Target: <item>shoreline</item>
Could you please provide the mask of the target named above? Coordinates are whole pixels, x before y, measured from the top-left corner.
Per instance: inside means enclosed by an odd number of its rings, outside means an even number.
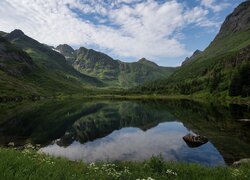
[[[203,103],[234,104],[243,104],[250,105],[250,97],[244,97],[246,98],[238,97],[233,97],[216,95],[208,94],[203,94],[181,95],[176,95],[148,94],[141,94],[143,95],[135,94],[124,94],[116,92],[115,94],[111,93],[110,94],[106,93],[102,93],[96,92],[96,93],[81,94],[83,93],[68,94],[48,95],[29,95],[23,96],[19,95],[13,96],[15,95],[9,96],[0,96],[0,104],[15,103],[26,101],[34,102],[49,99],[61,99],[74,98],[95,99],[103,99],[130,100],[189,100]]]
[[[166,95],[168,96],[160,95],[104,95],[106,94],[101,95],[97,94],[99,95],[87,95],[89,96],[83,95],[72,95],[72,97],[77,97],[87,99],[108,99],[127,100],[189,100],[206,103],[210,102],[213,103],[217,103],[236,104],[243,104],[250,105],[250,97],[248,98],[231,98],[223,99],[206,97],[201,97],[193,95]]]

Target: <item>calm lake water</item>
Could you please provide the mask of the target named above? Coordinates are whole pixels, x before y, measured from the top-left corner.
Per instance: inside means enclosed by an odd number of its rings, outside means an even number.
[[[250,107],[245,105],[233,105],[223,106],[212,104],[203,104],[186,100],[152,101],[142,101],[80,100],[69,99],[71,100],[63,100],[43,101],[18,104],[0,104],[0,146],[7,146],[10,142],[14,142],[15,146],[22,146],[28,143],[42,145],[39,151],[55,156],[65,157],[71,160],[90,162],[105,161],[125,161],[129,160],[138,161],[146,160],[153,156],[161,155],[165,160],[170,161],[193,162],[211,166],[224,165],[229,165],[240,159],[250,157],[250,122],[246,122],[241,119],[250,119]],[[207,137],[209,141],[201,146],[195,147],[190,147],[182,138],[189,133],[197,134]]]

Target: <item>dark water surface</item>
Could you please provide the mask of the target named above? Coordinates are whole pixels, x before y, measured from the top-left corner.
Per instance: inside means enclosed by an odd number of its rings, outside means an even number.
[[[14,142],[15,146],[22,146],[28,143],[41,145],[40,151],[55,156],[65,157],[71,160],[82,160],[86,162],[123,160],[134,160],[139,161],[148,159],[152,156],[160,155],[168,161],[195,162],[211,166],[222,165],[229,165],[240,159],[250,157],[250,122],[240,120],[250,118],[250,107],[245,105],[233,105],[223,106],[212,104],[203,104],[186,100],[152,101],[135,101],[79,100],[70,99],[64,100],[44,101],[20,104],[0,104],[0,146],[7,146],[10,142]],[[182,138],[189,133],[198,134],[207,137],[209,141],[205,144],[194,148],[189,147]]]

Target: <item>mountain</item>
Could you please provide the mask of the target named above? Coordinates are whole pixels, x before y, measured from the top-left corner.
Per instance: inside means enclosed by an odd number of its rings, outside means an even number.
[[[182,63],[182,66],[186,64],[194,59],[199,55],[203,53],[201,52],[203,51],[197,50],[191,55],[193,56],[187,57],[186,58]]]
[[[250,1],[245,1],[238,6],[224,21],[219,32],[215,38],[203,52],[200,52],[189,60],[183,63],[183,65],[178,69],[167,79],[146,84],[141,87],[144,91],[172,94],[192,94],[196,93],[203,94],[219,94],[222,96],[228,96],[226,95],[235,96],[240,95],[245,97],[250,95],[250,20]]]
[[[96,51],[92,49],[88,49],[84,47],[82,47],[74,51],[69,45],[64,44],[57,46],[55,50],[59,51],[75,69],[82,73],[95,77],[103,81],[106,85],[110,86],[125,87],[132,87],[145,82],[152,81],[169,77],[175,70],[177,68],[166,67],[162,67],[144,58],[140,59],[138,62],[128,63],[123,62],[118,60],[115,60],[111,57],[101,52]]]
[[[10,33],[1,33],[0,42],[0,70],[1,78],[0,82],[1,90],[1,95],[18,95],[45,94],[72,93],[81,92],[88,87],[102,86],[102,82],[95,78],[80,73],[67,63],[66,59],[58,52],[51,50],[51,48],[27,36],[20,30],[15,30]]]
[[[145,58],[140,58],[142,59],[138,60],[138,63],[142,64],[153,67],[157,68],[159,66],[157,64],[153,62],[148,60]]]
[[[72,65],[74,62],[75,58],[75,54],[74,49],[70,46],[66,44],[62,44],[58,46],[54,49],[52,50],[55,50],[59,52],[64,55],[66,60],[67,60],[68,63]]]

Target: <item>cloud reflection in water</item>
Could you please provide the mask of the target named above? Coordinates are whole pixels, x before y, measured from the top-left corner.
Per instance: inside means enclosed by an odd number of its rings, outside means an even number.
[[[97,139],[93,141],[82,144],[76,141],[66,148],[58,146],[56,143],[43,148],[39,151],[56,156],[65,157],[71,160],[82,160],[86,162],[125,160],[135,160],[139,161],[147,159],[154,155],[162,155],[165,160],[172,161],[198,162],[203,164],[212,165],[225,165],[223,158],[214,146],[209,142],[206,144],[197,148],[189,148],[181,138],[190,132],[179,122],[165,122],[167,123],[162,123],[157,126],[146,131],[145,132],[138,128],[124,128],[115,131],[103,138]]]

